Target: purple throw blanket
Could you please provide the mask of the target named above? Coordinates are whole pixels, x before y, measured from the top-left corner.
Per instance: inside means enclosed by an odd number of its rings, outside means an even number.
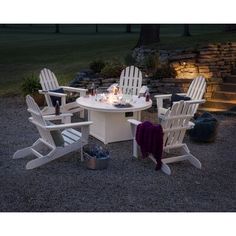
[[[157,162],[156,169],[157,170],[161,169],[162,163],[161,161],[163,149],[163,133],[162,126],[160,125],[154,125],[150,122],[149,121],[145,121],[137,126],[136,136],[136,140],[141,149],[142,154],[143,158],[147,157],[149,153],[153,155]]]

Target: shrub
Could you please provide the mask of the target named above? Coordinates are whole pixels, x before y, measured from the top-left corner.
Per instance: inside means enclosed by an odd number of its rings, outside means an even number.
[[[101,76],[105,78],[116,78],[120,76],[121,72],[123,69],[123,65],[118,61],[113,61],[106,63],[105,67],[101,70]]]
[[[41,90],[41,87],[38,77],[36,76],[32,73],[32,74],[27,76],[23,78],[23,81],[21,85],[22,92],[24,96],[28,94],[34,94],[36,91],[37,93],[40,88]]]
[[[125,64],[128,66],[135,65],[136,64],[136,60],[135,59],[132,55],[133,54],[129,53],[125,56],[124,61],[125,59]]]
[[[103,68],[104,68],[105,64],[106,63],[102,60],[95,60],[91,62],[89,66],[91,70],[92,70],[96,73],[100,73]]]
[[[159,56],[156,54],[151,54],[153,55],[149,55],[145,58],[144,62],[144,66],[147,70],[151,70],[154,71],[158,68],[159,62]]]
[[[167,64],[163,65],[161,65],[156,69],[154,74],[154,78],[158,79],[169,78],[175,78],[176,74],[175,70]]]

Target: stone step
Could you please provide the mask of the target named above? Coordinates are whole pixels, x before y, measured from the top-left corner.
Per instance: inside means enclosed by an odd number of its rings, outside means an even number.
[[[236,102],[236,92],[220,91],[216,91],[216,93],[215,91],[212,97],[212,99],[213,99],[228,100],[226,101],[231,100],[235,100]]]
[[[236,75],[233,75],[229,76],[225,78],[224,77],[224,82],[229,83],[236,83]]]
[[[219,86],[220,91],[221,91],[236,92],[236,83],[223,83],[220,85]]]
[[[236,108],[236,100],[227,100],[229,101],[218,99],[210,99],[208,100],[204,103],[202,107],[208,108],[212,108],[223,109],[226,111],[228,111],[234,108],[235,106]]]
[[[222,112],[226,110],[224,109],[217,108],[203,107],[199,106],[199,107],[198,111],[202,111],[217,112]]]
[[[228,110],[230,111],[224,109],[216,108],[203,107],[199,107],[198,112],[205,112],[216,113],[230,115],[236,115],[236,111],[232,111]]]
[[[236,69],[233,69],[231,73],[232,75],[236,75]]]

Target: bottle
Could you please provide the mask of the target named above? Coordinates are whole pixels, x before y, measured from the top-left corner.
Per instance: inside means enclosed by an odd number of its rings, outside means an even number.
[[[91,95],[94,96],[95,96],[95,85],[96,84],[92,83],[91,90]]]
[[[60,115],[60,107],[58,99],[56,102],[55,109],[55,115]]]
[[[146,100],[145,98],[146,102],[149,102],[150,98],[150,94],[148,88],[145,95]]]

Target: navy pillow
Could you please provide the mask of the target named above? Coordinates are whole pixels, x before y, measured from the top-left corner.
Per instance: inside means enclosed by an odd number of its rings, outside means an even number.
[[[51,96],[50,97],[53,105],[55,108],[56,104],[57,100],[58,100],[60,107],[61,105],[61,97]],[[48,90],[51,92],[60,93],[64,93],[64,92],[63,88],[59,88],[59,89],[52,90]]]
[[[190,137],[193,141],[200,142],[213,142],[215,139],[217,134],[218,122],[218,121],[212,114],[205,112],[194,121],[195,125],[194,128],[189,130],[189,133]]]
[[[177,102],[182,100],[187,101],[187,100],[191,100],[191,98],[187,96],[184,96],[176,94],[172,94],[171,99],[171,107],[173,104],[173,102]]]

